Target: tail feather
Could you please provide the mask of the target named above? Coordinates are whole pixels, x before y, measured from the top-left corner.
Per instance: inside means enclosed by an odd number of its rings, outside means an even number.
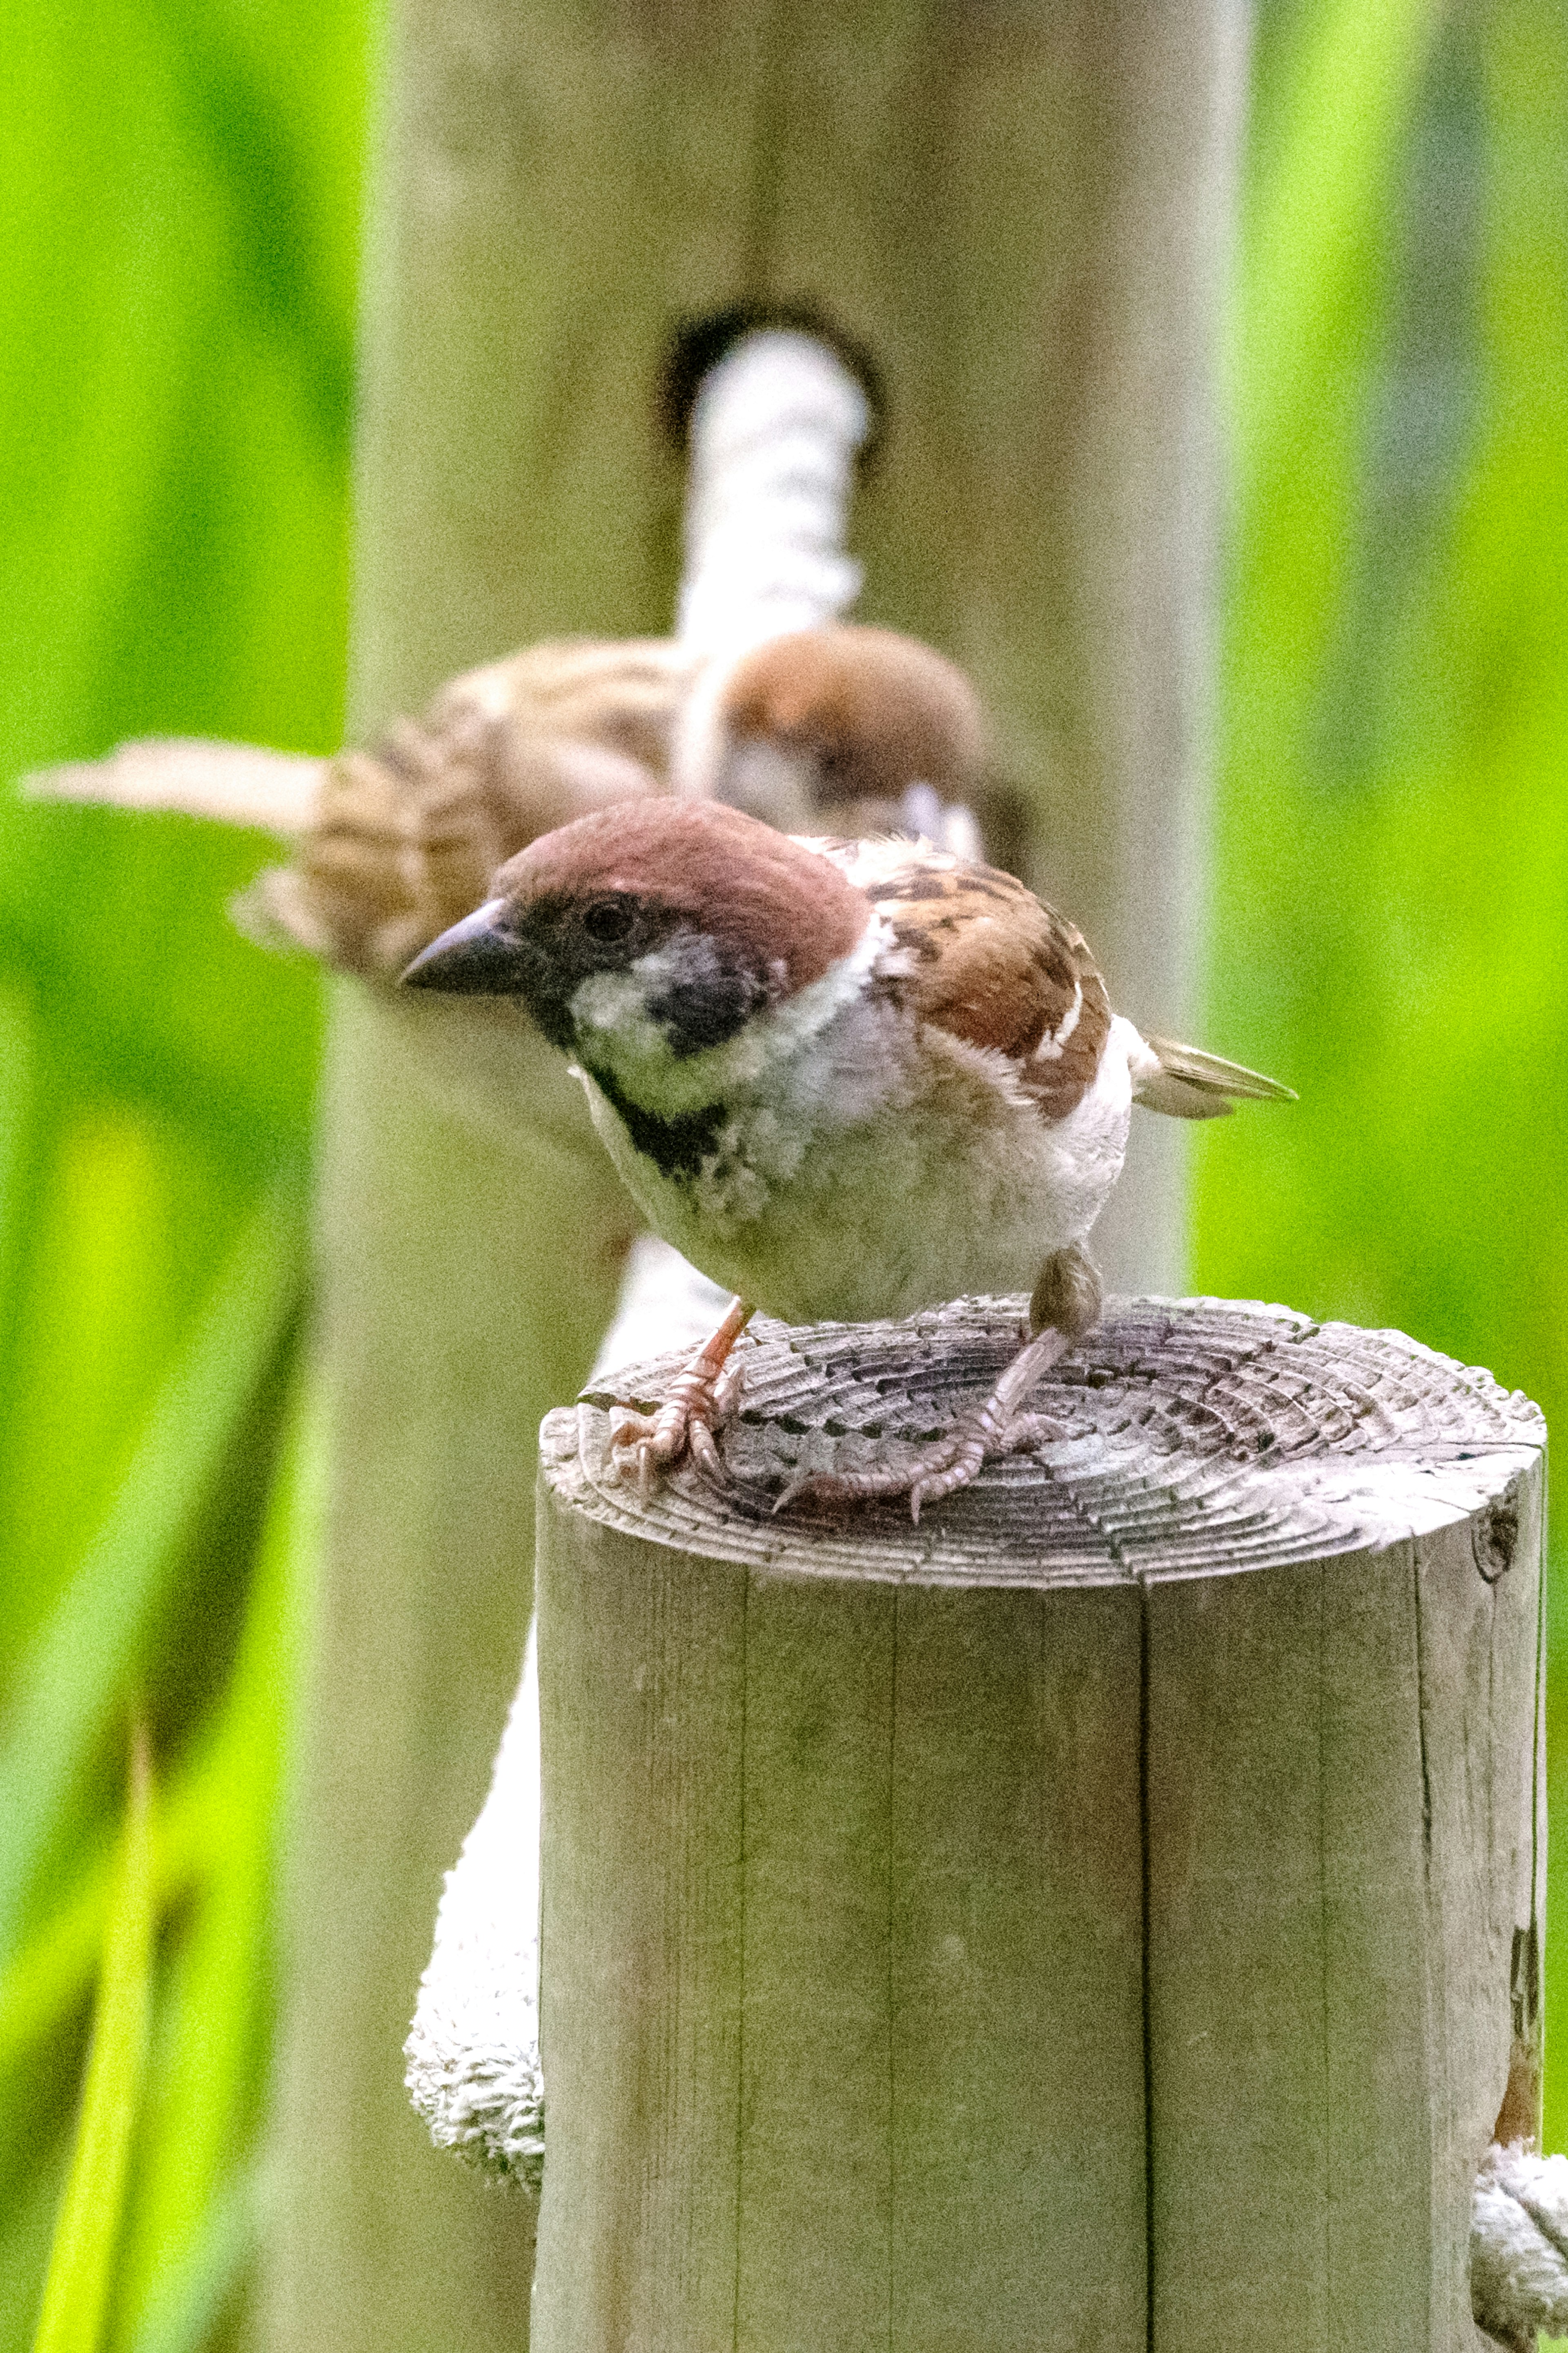
[[[1297,1101],[1294,1091],[1262,1074],[1195,1048],[1155,1036],[1144,1039],[1156,1061],[1156,1067],[1135,1077],[1134,1100],[1145,1106],[1175,1117],[1200,1119],[1228,1115],[1237,1100]]]
[[[264,829],[288,839],[305,832],[313,820],[325,761],[238,744],[182,739],[144,739],[125,744],[100,760],[45,770],[25,778],[21,789],[27,797],[107,803],[141,810],[174,812]]]

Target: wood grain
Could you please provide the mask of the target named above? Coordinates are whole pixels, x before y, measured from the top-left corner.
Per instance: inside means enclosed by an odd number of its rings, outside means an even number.
[[[534,2330],[538,2347],[783,2353],[886,2343],[908,2353],[1056,2347],[1469,2348],[1469,2192],[1510,2074],[1515,1946],[1539,1918],[1537,1695],[1542,1424],[1530,1402],[1407,1340],[1258,1307],[1124,1300],[1041,1384],[1043,1408],[1075,1427],[1036,1457],[1008,1457],[913,1527],[889,1505],[833,1519],[770,1508],[798,1461],[856,1462],[916,1439],[987,1387],[1015,1340],[1023,1302],[973,1302],[899,1325],[764,1328],[749,1352],[742,1417],[724,1436],[734,1493],[679,1474],[645,1504],[606,1478],[607,1393],[549,1418],[543,1436],[539,1602],[545,1780],[543,2049],[550,2120]],[[678,1358],[616,1378],[621,1397],[658,1398]],[[679,1774],[723,1802],[671,1803]],[[672,2260],[673,2235],[699,2232],[701,2256]],[[614,2300],[591,2284],[598,2263],[616,2267]]]
[[[871,1504],[847,1517],[772,1510],[776,1493],[800,1470],[858,1469],[934,1435],[986,1394],[1027,1329],[1026,1302],[969,1300],[894,1323],[791,1328],[759,1317],[750,1328],[742,1409],[723,1443],[737,1491],[722,1506],[694,1472],[678,1472],[645,1506],[607,1476],[603,1445],[610,1404],[658,1397],[676,1360],[624,1368],[610,1391],[588,1392],[569,1415],[552,1414],[543,1433],[553,1489],[605,1525],[773,1569],[1006,1585],[1161,1578],[1319,1557],[1479,1510],[1479,1482],[1533,1459],[1544,1435],[1536,1407],[1402,1335],[1312,1321],[1288,1309],[1239,1303],[1110,1300],[1101,1324],[1058,1363],[1032,1394],[1037,1409],[1069,1424],[1071,1434],[1040,1454],[1003,1459],[917,1528],[901,1504]]]

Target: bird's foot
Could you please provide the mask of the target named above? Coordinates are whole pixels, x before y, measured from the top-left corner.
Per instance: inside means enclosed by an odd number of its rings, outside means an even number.
[[[734,1415],[743,1383],[743,1363],[731,1353],[752,1311],[737,1299],[716,1333],[688,1361],[671,1383],[668,1398],[650,1415],[626,1408],[611,1430],[609,1473],[616,1481],[635,1475],[640,1501],[647,1502],[659,1475],[689,1455],[695,1468],[715,1486],[726,1489],[731,1482],[717,1445],[716,1434]]]
[[[921,1449],[899,1466],[848,1472],[808,1472],[790,1482],[773,1505],[775,1513],[798,1501],[830,1504],[907,1494],[912,1521],[918,1525],[922,1507],[959,1490],[972,1482],[985,1460],[1072,1435],[1071,1426],[1046,1414],[1021,1411],[1022,1403],[1041,1376],[1072,1345],[1068,1335],[1052,1329],[1037,1335],[1022,1349],[982,1405],[963,1415],[947,1435]]]

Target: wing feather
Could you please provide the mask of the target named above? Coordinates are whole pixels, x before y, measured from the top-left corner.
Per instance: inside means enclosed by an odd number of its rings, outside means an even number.
[[[1070,1113],[1094,1080],[1111,1018],[1104,986],[1089,949],[1077,929],[1008,873],[959,859],[921,840],[814,842],[860,888],[890,926],[900,953],[894,985],[920,1018],[972,1046],[1001,1053],[1016,1065],[1020,1084],[1048,1122]]]

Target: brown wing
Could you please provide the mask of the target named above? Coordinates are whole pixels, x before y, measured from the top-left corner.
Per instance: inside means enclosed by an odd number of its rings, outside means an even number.
[[[598,807],[654,794],[664,786],[670,726],[693,670],[693,656],[672,640],[547,643],[449,682],[422,722],[398,720],[371,752],[348,751],[325,766],[313,826],[302,836],[294,866],[262,877],[253,897],[261,924],[288,934],[339,966],[377,976],[394,976],[415,953],[483,899],[496,868],[537,836]]]
[[[821,844],[884,915],[909,960],[909,974],[900,984],[921,1018],[972,1045],[998,1050],[1018,1065],[1019,1082],[1052,1122],[1070,1113],[1093,1082],[1111,1018],[1103,983],[1081,934],[1014,877],[914,842]]]
[[[188,813],[266,828],[295,843],[294,863],[263,874],[236,912],[263,935],[294,942],[343,969],[392,979],[416,953],[482,900],[497,866],[537,836],[594,809],[668,790],[671,730],[700,659],[675,639],[548,641],[448,681],[420,721],[398,719],[371,751],[347,750],[330,761],[296,758],[242,745],[155,740],[124,745],[102,762],[58,769],[27,780],[37,794]]]

